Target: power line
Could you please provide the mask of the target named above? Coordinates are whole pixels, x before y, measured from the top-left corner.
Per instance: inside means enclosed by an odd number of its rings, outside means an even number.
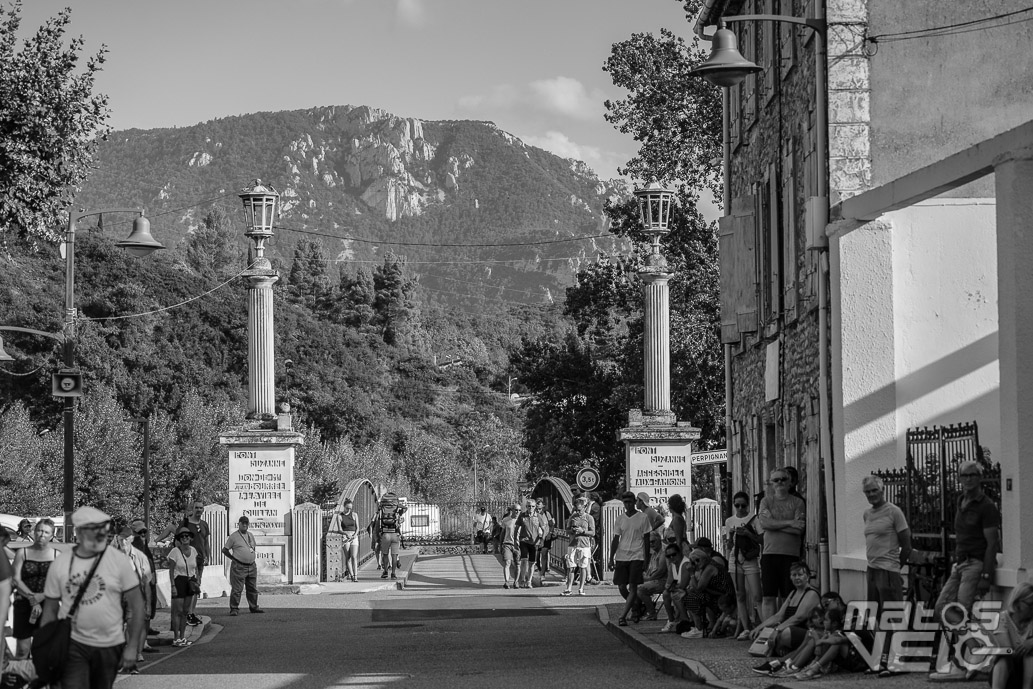
[[[950,35],[964,33],[975,30],[981,30],[994,28],[1020,22],[1014,21],[992,26],[981,26],[989,23],[1027,13],[1033,12],[1033,6],[989,17],[952,24],[892,33],[879,34],[867,37],[867,41],[872,43],[889,42]],[[1018,21],[1029,21],[1032,17]],[[958,31],[953,29],[965,29]]]
[[[448,243],[405,242],[377,240],[331,234],[323,232],[280,226],[274,226],[275,229],[323,237],[369,244],[400,246],[429,247],[444,248],[481,248],[533,246],[572,242],[609,237],[614,235],[605,234],[582,236],[563,239],[491,244],[483,243],[458,244]]]

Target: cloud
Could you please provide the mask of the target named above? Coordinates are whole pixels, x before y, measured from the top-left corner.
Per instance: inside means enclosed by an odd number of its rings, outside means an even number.
[[[464,96],[457,101],[460,108],[470,110],[485,108],[515,110],[530,110],[562,115],[573,119],[585,121],[601,120],[603,112],[603,103],[606,97],[601,91],[595,90],[590,93],[579,80],[568,77],[558,76],[551,78],[533,81],[525,85],[498,84],[492,87],[487,93]]]
[[[396,13],[399,20],[402,24],[412,27],[417,27],[421,26],[426,22],[427,16],[427,12],[424,0],[398,0]]]
[[[601,116],[605,95],[598,91],[589,94],[584,85],[577,79],[561,76],[534,81],[529,84],[530,93],[535,99],[535,104],[541,109],[558,113],[580,120],[594,120]]]
[[[583,161],[591,167],[602,180],[617,177],[617,168],[625,163],[626,156],[610,151],[605,151],[596,146],[582,145],[572,140],[564,133],[550,129],[543,136],[529,135],[523,135],[519,137],[524,143],[543,149],[563,158],[571,158]]]

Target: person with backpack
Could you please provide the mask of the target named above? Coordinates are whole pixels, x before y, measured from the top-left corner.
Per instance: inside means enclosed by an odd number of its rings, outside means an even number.
[[[760,621],[757,607],[761,598],[761,584],[759,560],[763,535],[757,531],[756,516],[749,510],[750,498],[746,492],[741,491],[734,494],[732,502],[735,513],[726,519],[724,527],[729,566],[729,572],[732,576],[737,605],[739,625],[736,639],[748,640],[751,629]]]
[[[382,569],[381,579],[389,578],[396,579],[396,568],[399,563],[401,516],[404,510],[399,507],[398,499],[393,492],[388,492],[381,500],[369,527],[374,532],[380,534],[379,547]]]
[[[533,568],[537,560],[538,550],[543,542],[542,522],[535,509],[535,500],[528,498],[525,503],[525,510],[518,516],[516,526],[517,536],[520,553],[520,570],[516,586],[518,588],[531,588]]]

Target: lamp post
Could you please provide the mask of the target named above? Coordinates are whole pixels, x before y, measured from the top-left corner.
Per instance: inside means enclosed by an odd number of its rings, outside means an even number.
[[[134,423],[138,424],[142,427],[143,443],[143,477],[144,493],[143,502],[144,518],[145,528],[150,532],[150,448],[149,417],[131,418]]]
[[[142,257],[165,247],[154,239],[150,232],[150,224],[143,209],[127,208],[108,208],[95,210],[69,211],[68,223],[62,247],[66,264],[65,279],[65,302],[62,333],[54,333],[3,325],[0,330],[23,332],[54,339],[62,343],[64,367],[53,379],[53,393],[64,398],[63,418],[64,424],[64,492],[63,505],[65,542],[71,542],[72,534],[71,515],[74,510],[74,397],[81,395],[81,377],[75,368],[75,316],[74,285],[75,235],[77,221],[86,217],[113,213],[133,213],[138,216],[134,221],[131,235],[116,245],[136,257]],[[3,349],[0,340],[0,361],[14,360]]]

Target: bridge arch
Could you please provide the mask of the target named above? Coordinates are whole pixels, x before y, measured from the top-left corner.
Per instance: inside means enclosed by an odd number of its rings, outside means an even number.
[[[539,480],[532,490],[531,495],[532,499],[542,499],[546,510],[556,519],[557,528],[563,529],[573,510],[573,502],[574,498],[572,489],[562,478],[547,476]]]

